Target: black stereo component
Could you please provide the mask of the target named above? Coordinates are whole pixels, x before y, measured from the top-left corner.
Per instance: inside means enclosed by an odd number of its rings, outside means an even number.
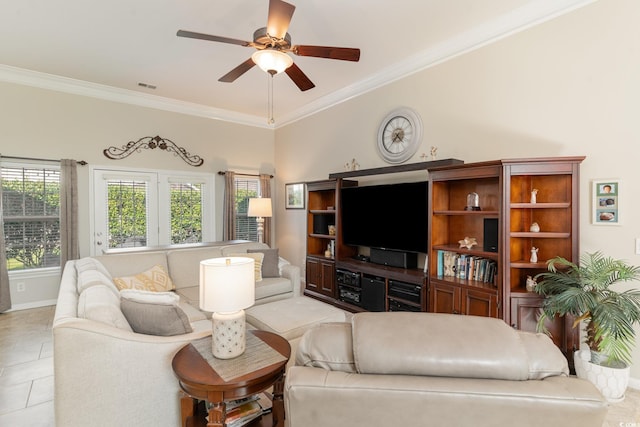
[[[404,303],[390,298],[389,301],[389,311],[392,312],[402,311],[419,312],[421,311],[420,307],[415,306]]]
[[[412,303],[421,304],[422,287],[419,285],[393,280],[389,280],[388,296],[398,298]]]
[[[339,285],[339,300],[345,302],[361,307],[361,291],[345,286]]]
[[[347,270],[337,269],[336,272],[336,281],[338,284],[347,285],[351,287],[357,288],[359,289],[361,287],[360,274],[355,272],[352,272]]]
[[[367,276],[365,274],[362,278],[362,306],[365,310],[374,312],[385,311],[385,279],[374,276]]]
[[[413,268],[417,268],[417,253],[413,252],[406,252],[383,249],[375,248],[371,248],[370,253],[370,262],[390,266],[408,269]]]
[[[484,242],[483,247],[484,251],[489,252],[498,252],[498,218],[484,218],[484,233],[483,238]]]

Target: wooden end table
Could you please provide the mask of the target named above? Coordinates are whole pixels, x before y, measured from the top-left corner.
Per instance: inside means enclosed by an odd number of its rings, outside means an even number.
[[[182,391],[181,404],[182,426],[187,427],[197,426],[218,427],[225,427],[226,401],[244,398],[264,391],[273,385],[273,406],[270,414],[266,414],[250,423],[250,426],[270,427],[275,426],[284,427],[284,404],[283,397],[285,368],[290,355],[290,346],[287,340],[276,334],[267,331],[251,330],[246,334],[253,334],[285,357],[284,361],[266,367],[225,382],[191,344],[185,345],[174,357],[172,363],[173,370],[178,378]],[[206,411],[205,406],[200,400],[209,402],[212,406],[208,412],[209,422],[205,420]]]

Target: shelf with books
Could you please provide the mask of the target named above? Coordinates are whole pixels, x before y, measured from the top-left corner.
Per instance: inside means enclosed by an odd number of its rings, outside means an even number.
[[[454,251],[441,250],[437,250],[436,253],[437,260],[436,275],[438,279],[450,277],[462,280],[458,283],[468,283],[476,285],[480,283],[484,284],[488,284],[495,287],[496,283],[496,276],[498,272],[498,264],[497,260],[469,254],[462,253]]]

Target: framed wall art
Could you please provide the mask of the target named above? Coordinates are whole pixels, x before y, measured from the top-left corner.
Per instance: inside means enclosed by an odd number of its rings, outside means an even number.
[[[620,225],[621,221],[620,214],[621,214],[620,203],[620,181],[616,179],[610,179],[606,180],[596,180],[592,181],[592,224],[597,225]]]
[[[305,183],[290,183],[285,185],[285,209],[305,209]]]

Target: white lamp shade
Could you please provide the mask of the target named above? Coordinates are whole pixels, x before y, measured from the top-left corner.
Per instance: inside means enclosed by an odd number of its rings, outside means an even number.
[[[251,59],[264,71],[273,74],[273,73],[277,74],[282,72],[293,64],[293,59],[285,53],[274,49],[262,49],[264,50],[259,50],[253,53]]]
[[[230,313],[245,309],[253,305],[255,301],[255,282],[254,259],[245,257],[225,257],[204,260],[200,262],[200,282],[199,286],[200,296],[200,308],[205,311],[223,313]]]
[[[270,198],[250,198],[249,201],[247,216],[251,217],[272,217],[272,206]]]

